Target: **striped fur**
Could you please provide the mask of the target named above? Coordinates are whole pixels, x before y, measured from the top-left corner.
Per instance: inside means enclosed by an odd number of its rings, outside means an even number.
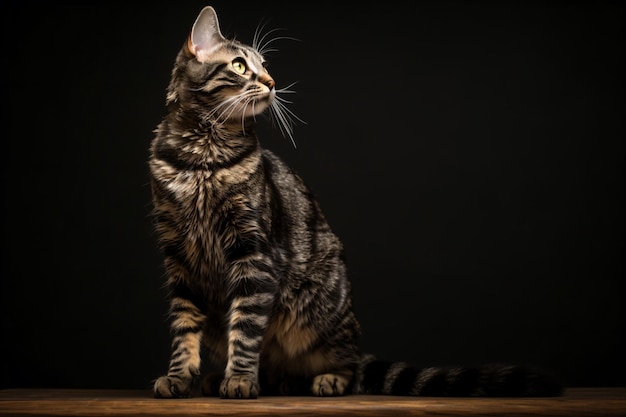
[[[372,355],[365,355],[356,371],[355,385],[353,389],[354,393],[375,395],[426,396],[489,396],[493,397],[512,396],[555,396],[560,394],[562,388],[553,377],[540,370],[525,366],[513,365],[488,365],[480,367],[438,367],[416,368],[402,362],[393,362],[377,360]]]
[[[168,398],[190,396],[201,371],[200,350],[224,372],[207,376],[200,386],[205,394],[231,398],[256,398],[262,389],[267,394],[310,394],[323,396],[359,393],[419,395],[472,395],[500,393],[493,382],[513,380],[517,394],[540,394],[536,388],[518,388],[519,371],[511,370],[469,370],[413,369],[402,363],[393,364],[375,360],[359,351],[360,326],[353,312],[342,244],[331,230],[311,192],[301,179],[270,151],[261,148],[254,130],[254,116],[271,107],[277,93],[259,50],[222,37],[214,10],[208,6],[201,12],[175,62],[166,102],[168,113],[156,130],[149,163],[153,196],[155,227],[163,254],[170,299],[172,350],[168,373],[154,381],[154,396]]]

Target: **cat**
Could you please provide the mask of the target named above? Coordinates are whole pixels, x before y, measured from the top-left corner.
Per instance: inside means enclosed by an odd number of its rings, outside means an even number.
[[[548,375],[518,366],[489,366],[474,368],[415,368],[406,364],[380,360],[359,350],[360,326],[352,308],[351,293],[342,243],[331,229],[313,195],[302,179],[272,152],[261,147],[255,132],[255,117],[270,109],[291,135],[288,118],[262,54],[264,47],[227,39],[221,34],[215,10],[208,5],[200,12],[187,39],[176,58],[166,96],[167,113],[156,129],[149,157],[155,228],[163,255],[170,303],[172,350],[168,373],[154,380],[154,396],[161,398],[189,397],[199,382],[202,393],[227,398],[257,398],[259,394],[334,396],[349,394],[380,394],[446,396],[509,395],[551,396],[560,394],[560,386]],[[201,350],[205,351],[211,362],[223,370],[200,379]]]

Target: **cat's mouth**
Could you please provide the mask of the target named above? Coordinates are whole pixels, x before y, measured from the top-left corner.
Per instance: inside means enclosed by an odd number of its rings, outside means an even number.
[[[262,113],[268,108],[269,108],[276,95],[276,91],[273,85],[268,92],[265,88],[261,91],[256,94],[248,101],[244,101],[242,104],[241,115],[245,117],[252,117],[258,115]]]
[[[221,98],[220,103],[211,111],[211,115],[215,115],[216,120],[226,121],[229,120],[234,121],[242,119],[251,118],[259,115],[272,106],[277,96],[277,91],[272,83],[271,87],[267,85],[257,85],[242,91],[232,90],[224,92],[225,93]]]

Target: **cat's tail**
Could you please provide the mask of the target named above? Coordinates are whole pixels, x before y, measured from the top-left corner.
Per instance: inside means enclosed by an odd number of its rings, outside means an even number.
[[[556,378],[544,372],[528,367],[516,365],[487,365],[479,367],[440,367],[416,368],[402,362],[393,362],[378,360],[370,355],[364,355],[355,375],[353,394],[377,394],[419,396],[444,396],[465,397],[469,396],[514,397],[528,396],[534,397],[560,396],[563,388]]]

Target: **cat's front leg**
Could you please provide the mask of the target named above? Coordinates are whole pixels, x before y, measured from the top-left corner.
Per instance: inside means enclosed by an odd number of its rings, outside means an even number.
[[[229,313],[228,350],[228,360],[220,390],[220,397],[225,398],[257,399],[260,389],[258,379],[259,359],[264,335],[275,296],[275,281],[267,272],[256,271],[252,276],[240,276],[234,278],[235,282],[232,291],[233,295]]]
[[[171,321],[171,328],[173,336],[172,345],[172,352],[167,375],[161,377],[156,380],[153,387],[155,398],[175,398],[188,397],[193,387],[194,382],[200,373],[200,353],[202,334],[202,328],[206,317],[195,304],[186,298],[178,296],[174,296],[171,301],[170,309]]]

